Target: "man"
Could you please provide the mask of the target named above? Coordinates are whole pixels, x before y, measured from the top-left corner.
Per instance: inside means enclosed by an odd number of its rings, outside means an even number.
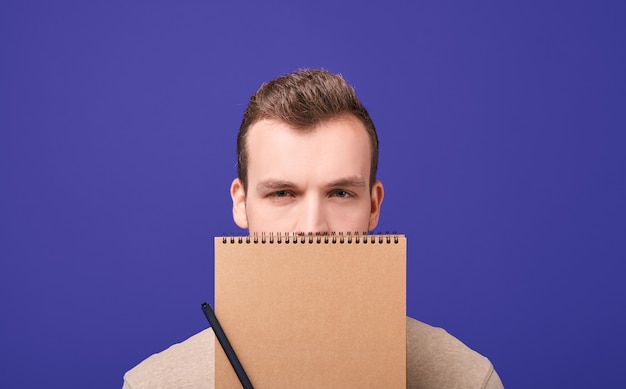
[[[365,232],[376,228],[384,195],[383,184],[376,179],[378,156],[378,141],[374,124],[353,90],[341,77],[322,70],[302,70],[279,78],[263,85],[251,98],[240,127],[237,141],[238,163],[238,176],[232,183],[230,190],[233,203],[233,216],[236,224],[254,234],[274,232],[306,234],[341,232]],[[407,388],[502,388],[502,383],[490,362],[441,329],[407,318]],[[124,388],[214,388],[214,335],[210,328],[147,359],[125,375]]]

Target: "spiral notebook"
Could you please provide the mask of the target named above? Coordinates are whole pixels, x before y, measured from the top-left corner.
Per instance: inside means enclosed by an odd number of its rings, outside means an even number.
[[[403,388],[406,384],[406,238],[402,235],[333,235],[325,236],[219,237],[215,239],[215,312],[242,365],[255,388]],[[241,384],[217,340],[215,346],[215,388],[240,388]]]

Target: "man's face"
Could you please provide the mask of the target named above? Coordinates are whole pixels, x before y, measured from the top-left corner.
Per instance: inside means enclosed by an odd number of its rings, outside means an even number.
[[[246,149],[248,153],[248,185],[246,194],[239,179],[234,180],[231,187],[234,220],[239,227],[248,229],[250,234],[273,233],[299,233],[364,232],[374,229],[377,223],[384,192],[382,184],[377,180],[370,193],[369,185],[371,150],[368,134],[360,121],[350,115],[324,122],[310,131],[296,130],[281,122],[273,120],[262,120],[252,125],[247,136]]]

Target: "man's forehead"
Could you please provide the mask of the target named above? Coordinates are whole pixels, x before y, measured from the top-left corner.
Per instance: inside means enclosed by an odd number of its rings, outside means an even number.
[[[246,146],[248,156],[247,160],[248,180],[253,186],[262,181],[278,182],[283,181],[300,182],[304,179],[313,180],[318,185],[351,177],[354,182],[354,176],[369,183],[371,159],[371,147],[368,135],[362,124],[355,118],[344,118],[324,122],[316,127],[305,130],[293,128],[286,124],[275,120],[265,119],[256,123],[251,127]]]

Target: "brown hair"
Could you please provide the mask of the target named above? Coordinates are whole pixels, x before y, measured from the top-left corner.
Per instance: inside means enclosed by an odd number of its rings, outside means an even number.
[[[240,127],[237,140],[238,170],[238,175],[245,191],[247,187],[247,161],[246,138],[249,128],[255,123],[263,119],[271,119],[283,122],[294,128],[306,130],[311,129],[325,121],[347,115],[352,115],[361,121],[369,135],[371,148],[370,189],[375,183],[378,160],[378,139],[375,127],[367,111],[358,99],[354,90],[340,75],[332,74],[325,70],[317,69],[306,69],[285,75],[264,84],[251,97]]]

